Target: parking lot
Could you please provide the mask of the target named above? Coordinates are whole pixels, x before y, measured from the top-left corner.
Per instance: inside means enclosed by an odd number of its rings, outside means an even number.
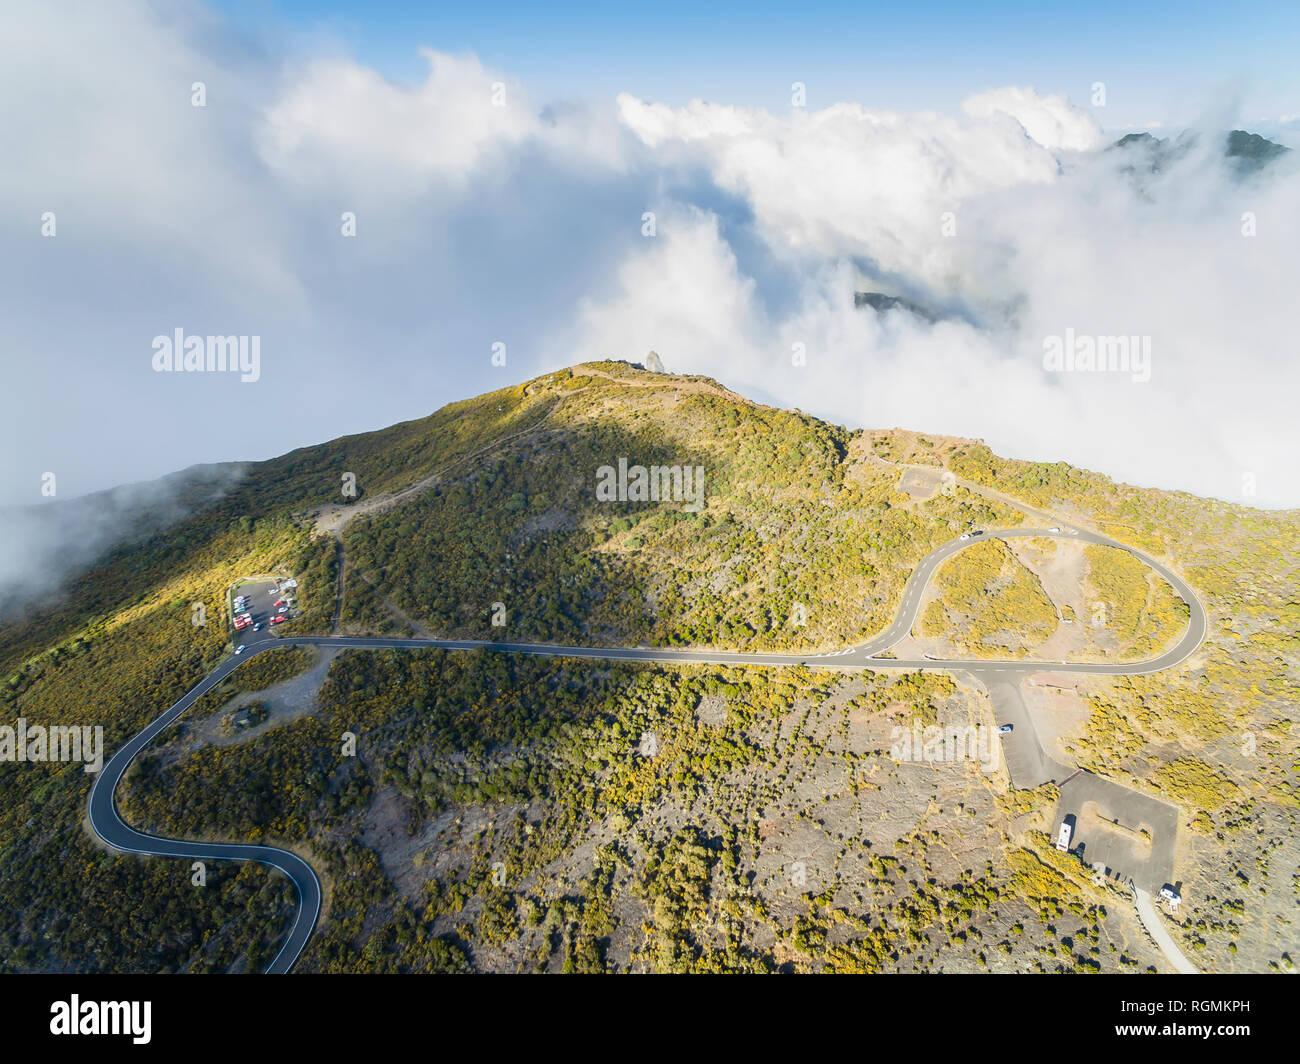
[[[1125,879],[1131,878],[1138,887],[1156,895],[1164,885],[1173,881],[1178,808],[1087,772],[1081,772],[1060,786],[1060,798],[1052,831],[1054,840],[1066,815],[1074,814],[1077,825],[1070,846],[1088,866],[1101,862],[1113,874]]]
[[[267,578],[239,582],[232,591],[232,606],[239,595],[246,598],[246,606],[242,609],[234,610],[233,617],[249,617],[247,626],[235,629],[233,636],[236,646],[241,645],[247,646],[273,637],[277,628],[286,622],[272,620],[279,617],[289,618],[296,593],[296,587],[282,588],[279,581]]]
[[[1033,788],[1049,781],[1059,781],[1069,777],[1073,769],[1053,759],[1045,750],[1038,738],[1035,725],[1020,690],[1018,680],[1002,678],[993,668],[972,667],[969,671],[980,680],[989,692],[994,716],[998,726],[1011,725],[1013,730],[1000,735],[1006,765],[1013,785],[1018,788]]]

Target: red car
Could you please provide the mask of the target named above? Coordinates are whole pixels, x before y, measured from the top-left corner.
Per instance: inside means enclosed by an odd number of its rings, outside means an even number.
[[[271,617],[269,623],[273,625],[277,624],[282,623],[288,619],[287,617],[279,615]]]

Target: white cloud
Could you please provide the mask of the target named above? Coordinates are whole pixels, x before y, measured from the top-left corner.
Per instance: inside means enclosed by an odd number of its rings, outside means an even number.
[[[317,60],[290,74],[285,92],[266,111],[261,153],[271,167],[293,182],[319,181],[319,167],[327,166],[334,177],[362,185],[438,176],[464,182],[485,160],[538,133],[538,122],[519,85],[497,79],[472,55],[454,56],[423,48],[420,53],[429,66],[426,80],[414,86],[392,84],[372,70],[345,59]]]
[[[1242,475],[1255,474],[1262,505],[1300,505],[1300,430],[1289,406],[1300,383],[1289,316],[1300,238],[1294,161],[1244,183],[1216,164],[1211,140],[1160,176],[1137,179],[1103,150],[1092,114],[1022,87],[973,96],[958,114],[900,113],[849,102],[785,115],[698,101],[680,109],[631,98],[559,105],[535,101],[507,73],[429,49],[427,76],[403,86],[340,56],[282,63],[283,42],[240,42],[199,6],[160,13],[143,2],[80,10],[73,29],[58,5],[8,3],[0,39],[0,91],[24,105],[0,111],[0,137],[11,163],[0,170],[0,336],[9,357],[1,487],[11,502],[35,501],[41,471],[56,470],[65,496],[206,461],[250,459],[424,414],[447,402],[583,358],[661,355],[670,370],[713,374],[735,389],[858,426],[904,426],[985,438],[1003,454],[1074,461],[1124,479],[1239,499]],[[151,374],[150,338],[179,326],[189,331],[262,335],[263,379],[256,387]],[[1152,381],[1044,374],[1042,337],[1065,330],[1153,337]],[[855,286],[894,291],[950,313],[940,325],[853,307]],[[494,340],[509,344],[508,368],[493,371],[487,359]],[[39,237],[39,213],[58,210],[59,237]],[[357,238],[339,236],[342,210],[359,212]],[[190,108],[189,85],[207,82],[208,108]],[[640,237],[642,211],[658,213],[657,237]],[[1257,237],[1239,235],[1244,211],[1256,214]],[[792,344],[806,345],[808,367],[790,366]],[[494,81],[506,83],[506,108],[491,107]],[[957,234],[944,236],[942,214],[951,211]],[[231,432],[232,410],[252,429]]]
[[[522,151],[537,151],[563,166],[624,170],[630,140],[609,115],[570,108],[556,115],[539,109],[519,82],[484,67],[474,54],[455,55],[419,48],[428,69],[423,81],[410,85],[394,84],[368,68],[346,58],[311,60],[285,73],[283,91],[266,109],[257,136],[263,161],[286,183],[318,187],[325,181],[355,197],[379,201],[396,194],[405,198],[473,194],[475,182],[492,181],[515,165]]]
[[[742,137],[734,112],[711,126],[728,130],[716,136],[696,105],[684,124],[722,185],[744,195],[771,247],[797,265],[799,296],[779,313],[765,305],[712,215],[670,213],[658,237],[619,270],[620,290],[604,302],[583,305],[578,338],[565,346],[591,357],[657,350],[671,368],[714,374],[730,385],[855,425],[901,425],[986,438],[999,451],[1019,457],[1070,460],[1142,484],[1180,488],[1256,504],[1291,505],[1300,497],[1300,479],[1290,459],[1300,438],[1288,411],[1300,378],[1286,317],[1299,233],[1292,171],[1246,186],[1231,177],[1209,140],[1163,176],[1138,182],[1118,168],[1125,157],[1101,153],[1051,181],[989,182],[964,197],[949,254],[926,233],[916,239],[921,248],[900,248],[924,145],[915,136],[907,143],[913,156],[881,172],[901,176],[891,185],[878,184],[869,227],[853,211],[828,209],[834,194],[780,197],[779,207],[762,191],[787,178],[799,160],[817,175],[816,151],[805,148],[803,122],[830,129],[822,114],[784,119],[752,114]],[[852,306],[851,247],[922,291],[945,292],[937,266],[953,271],[946,290],[974,312],[973,320],[948,320],[932,327],[906,314],[879,315]],[[1151,380],[1137,383],[1129,374],[1048,374],[1042,365],[1044,338],[1066,332],[1151,338]],[[1240,211],[1248,202],[1266,225],[1253,237],[1242,236]],[[820,233],[821,264],[809,266],[808,233]],[[790,367],[790,344],[806,345],[808,367]],[[735,180],[738,141],[744,141],[745,179]],[[857,142],[845,137],[833,149],[852,157]],[[640,110],[625,100],[623,114],[636,126]],[[657,109],[656,137],[671,126]],[[1259,495],[1241,494],[1248,473]]]
[[[961,109],[970,117],[986,121],[1003,114],[1015,120],[1034,141],[1051,150],[1090,151],[1102,144],[1102,128],[1092,115],[1073,105],[1062,95],[1042,96],[1029,87],[1005,87],[973,96],[964,101]]]
[[[657,218],[659,236],[646,242],[646,251],[627,257],[617,268],[617,295],[605,302],[584,297],[577,309],[573,333],[550,347],[549,358],[558,363],[607,358],[641,361],[650,349],[672,351],[670,368],[685,372],[688,367],[717,362],[754,364],[766,329],[764,308],[756,297],[754,282],[742,275],[730,246],[721,236],[714,216],[693,208],[671,209]]]
[[[1022,127],[999,111],[990,119],[968,120],[934,113],[906,114],[841,103],[819,111],[794,110],[788,117],[700,102],[675,110],[622,95],[618,100],[621,118],[646,144],[670,160],[703,162],[720,188],[743,198],[754,211],[760,232],[777,253],[812,258],[851,257],[872,262],[881,272],[901,274],[940,287],[953,269],[952,246],[941,234],[943,215],[960,210],[966,200],[998,189],[1054,182],[1059,170],[1058,160],[1046,147],[1027,137]]]
[[[0,168],[0,196],[10,209],[0,226],[20,225],[24,235],[36,232],[40,212],[53,211],[67,240],[46,250],[77,243],[82,261],[116,247],[152,248],[156,263],[191,273],[193,281],[220,288],[233,300],[300,299],[276,212],[266,210],[261,168],[247,150],[260,86],[231,56],[199,46],[198,36],[220,37],[220,27],[200,8],[190,8],[179,25],[145,4],[93,6],[16,1],[6,4],[0,34],[0,94],[12,103],[0,117],[7,164]],[[204,83],[211,106],[191,107],[191,85]]]

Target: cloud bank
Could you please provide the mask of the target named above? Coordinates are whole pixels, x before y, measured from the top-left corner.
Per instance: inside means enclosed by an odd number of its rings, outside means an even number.
[[[0,322],[6,354],[6,453],[0,483],[10,504],[38,503],[42,473],[57,472],[62,493],[77,494],[204,462],[263,458],[320,440],[420,416],[447,402],[592,357],[640,360],[653,348],[671,371],[711,374],[738,391],[858,427],[898,426],[983,438],[1001,454],[1085,465],[1123,480],[1273,507],[1300,505],[1300,422],[1290,410],[1300,379],[1290,307],[1300,251],[1300,202],[1294,156],[1242,180],[1215,150],[1225,117],[1217,114],[1195,150],[1154,175],[1113,149],[1096,110],[1021,84],[973,93],[954,113],[898,113],[857,101],[778,113],[700,100],[679,108],[628,95],[580,102],[536,100],[509,74],[426,42],[424,79],[397,85],[328,45],[245,36],[200,5],[77,7],[74,33],[62,4],[17,1],[0,14],[0,91],[21,103],[0,113],[9,164],[0,170]],[[152,373],[150,341],[179,327],[187,333],[261,336],[262,377],[254,386],[232,377]],[[1119,372],[1045,370],[1044,343],[1067,335],[1150,344],[1150,380]],[[932,309],[939,320],[854,306],[854,290],[884,291]],[[8,572],[45,563],[8,537]],[[489,362],[495,342],[508,345],[504,370]],[[41,235],[46,211],[57,217],[57,236]],[[193,83],[203,82],[207,106],[192,106]]]
[[[123,485],[70,500],[60,500],[44,506],[0,507],[0,526],[4,531],[4,550],[0,551],[0,622],[15,620],[32,601],[61,595],[63,582],[78,574],[115,547],[144,540],[176,524],[193,511],[221,497],[241,477],[241,468],[233,464],[193,467],[150,482]]]

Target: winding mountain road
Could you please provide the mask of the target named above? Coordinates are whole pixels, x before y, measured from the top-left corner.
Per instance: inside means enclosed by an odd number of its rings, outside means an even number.
[[[297,914],[289,936],[266,971],[271,974],[287,972],[293,965],[315,926],[321,906],[321,888],[313,869],[306,861],[291,852],[268,846],[241,844],[220,844],[166,839],[142,833],[124,823],[115,806],[114,796],[116,788],[133,759],[200,697],[221,682],[252,654],[227,658],[163,714],[116,752],[96,776],[89,799],[89,817],[92,828],[101,839],[119,850],[157,856],[186,857],[196,860],[223,859],[241,861],[252,860],[278,868],[294,882],[300,899]],[[280,644],[278,640],[259,647],[265,650]]]
[[[1018,691],[1020,678],[1042,670],[1100,675],[1140,675],[1171,669],[1192,656],[1205,638],[1207,617],[1194,591],[1172,571],[1144,553],[1095,532],[1061,523],[1057,532],[1034,527],[1000,529],[946,543],[922,558],[903,588],[899,612],[892,624],[876,638],[843,651],[821,654],[744,653],[644,647],[608,648],[474,640],[285,636],[249,645],[244,654],[226,659],[165,712],[114,754],[97,776],[90,795],[89,818],[94,832],[108,845],[133,853],[210,860],[257,861],[280,869],[295,883],[301,904],[289,936],[268,968],[269,973],[289,972],[313,930],[321,909],[321,885],[309,864],[292,852],[265,846],[170,840],[142,833],[124,823],[117,811],[113,794],[133,759],[197,700],[252,657],[276,647],[296,645],[341,648],[392,648],[462,650],[488,649],[506,653],[581,659],[694,664],[793,666],[839,670],[930,669],[966,672],[978,678],[1014,717],[1017,702],[1033,745],[1026,754],[1029,774],[1052,778],[1062,768],[1047,757],[1034,733]],[[1057,661],[903,659],[879,657],[911,632],[921,607],[924,590],[940,565],[959,551],[989,538],[1057,537],[1125,549],[1164,578],[1189,607],[1189,622],[1176,645],[1155,658],[1136,663],[1064,663]]]

